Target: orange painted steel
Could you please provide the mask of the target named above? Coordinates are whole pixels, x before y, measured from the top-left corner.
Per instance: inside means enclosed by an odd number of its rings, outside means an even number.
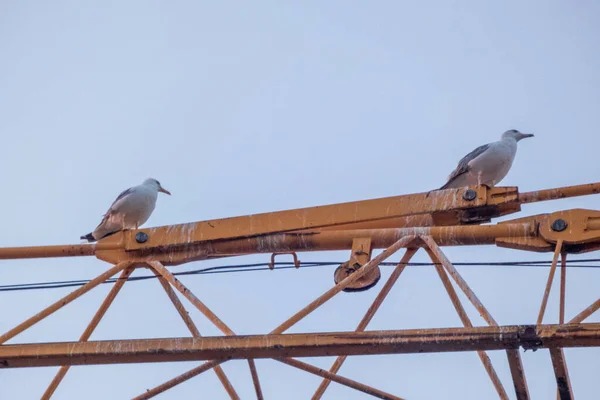
[[[439,264],[440,262],[447,271],[442,270],[438,264],[436,267],[441,278],[453,302],[466,327],[465,319],[470,325],[470,321],[456,294],[451,294],[454,290],[447,277],[446,272],[452,277],[460,288],[487,323],[491,326],[498,326],[498,324],[455,268],[435,242],[429,237],[420,238],[428,245],[428,252],[433,262]],[[529,400],[529,395],[526,380],[523,369],[520,353],[513,349],[507,350],[507,355],[516,393],[519,400]],[[495,372],[487,355],[483,356],[480,351],[480,356],[501,398],[508,398]]]
[[[384,251],[375,257],[356,272],[346,278],[315,300],[270,332],[272,334],[276,334],[284,332],[330,299],[350,284],[377,267],[382,262],[400,249],[412,243],[415,237],[411,236],[407,236],[400,239]]]
[[[442,264],[446,270],[446,272],[450,275],[473,305],[478,311],[480,315],[489,325],[495,326],[499,325],[491,315],[456,269],[453,265],[430,236],[425,236],[421,238],[427,245],[431,251]]]
[[[548,299],[550,294],[555,273],[559,256],[561,253],[563,245],[563,240],[561,239],[557,242],[553,258],[546,285],[537,321],[537,325],[542,324],[543,319],[547,305]]]
[[[426,250],[434,264],[437,273],[440,278],[461,321],[466,328],[471,328],[473,327],[472,323],[460,301],[456,292],[449,278],[447,273],[442,266],[442,262],[436,254],[431,248],[427,248]],[[483,350],[478,350],[477,353],[500,398],[506,400],[508,400],[508,396],[494,368],[488,355]]]
[[[475,187],[422,193],[175,225],[119,232],[93,244],[0,248],[0,259],[92,256],[117,265],[1,336],[0,343],[4,343],[120,271],[147,265],[153,269],[194,338],[126,341],[86,342],[123,283],[117,282],[77,343],[57,343],[13,345],[0,345],[0,368],[52,365],[63,365],[43,398],[51,397],[70,364],[210,360],[196,368],[144,393],[135,399],[150,398],[213,367],[232,400],[239,397],[218,365],[230,358],[247,358],[258,399],[263,399],[254,358],[272,358],[325,378],[313,398],[318,400],[330,379],[381,398],[398,398],[335,374],[347,355],[477,350],[501,398],[507,396],[484,350],[506,349],[518,400],[530,399],[518,348],[550,348],[561,396],[573,396],[561,347],[600,346],[600,324],[580,324],[583,320],[600,308],[600,299],[570,321],[577,325],[499,326],[441,250],[439,246],[490,245],[536,252],[555,252],[549,285],[555,273],[558,254],[562,255],[559,323],[563,323],[566,275],[565,254],[600,250],[600,211],[576,209],[526,217],[491,225],[479,225],[492,219],[520,211],[521,204],[600,193],[600,182],[590,184],[521,193],[514,187]],[[370,261],[363,256],[362,266],[266,335],[238,336],[164,267],[193,261],[249,254],[341,250],[351,250],[358,239],[368,242],[370,249],[386,249]],[[423,247],[441,263],[436,268],[466,329],[453,331],[448,329],[369,332],[363,332],[402,271],[403,265],[398,266],[353,333],[280,335],[341,291],[376,270],[383,260],[405,247],[409,248],[402,260],[409,259],[417,247]],[[179,291],[228,337],[203,339],[170,285]],[[491,328],[473,328],[448,277],[449,273]],[[287,357],[340,355],[329,372]],[[549,292],[547,285],[538,322],[543,318]]]
[[[157,278],[162,287],[187,327],[193,337],[201,337],[199,330],[189,315],[189,314],[166,279],[158,272],[152,268],[150,268]],[[220,366],[215,366],[214,369],[215,373],[227,392],[229,396],[232,400],[239,400],[240,398],[229,380]]]
[[[370,261],[355,273],[347,277],[333,287],[318,298],[289,318],[268,334],[280,334],[294,325],[306,316],[315,310],[362,276],[368,273],[373,269],[378,267],[378,265],[401,248],[410,244],[414,241],[415,237],[409,236],[399,240],[383,252]],[[174,386],[186,380],[197,371],[203,372],[206,365],[211,362],[208,362],[181,375],[164,384]],[[173,277],[168,281],[175,285],[175,281],[179,285],[178,289],[191,301],[193,302],[195,298],[186,288]],[[167,270],[158,263],[155,263],[157,271],[163,273]]]
[[[576,185],[551,189],[526,192],[519,194],[518,202],[522,204],[560,199],[580,196],[591,195],[600,193],[600,182],[595,182],[595,183]]]
[[[37,314],[0,336],[0,344],[3,344],[38,322],[42,320],[87,292],[105,281],[117,273],[132,265],[128,261],[117,265],[95,278],[71,293],[60,300],[54,303]]]
[[[6,248],[0,248],[0,259],[89,256],[95,256],[113,263],[121,261],[147,259],[141,249],[162,253],[163,258],[155,258],[163,263],[174,264],[208,258],[203,251],[207,246],[195,248],[197,244],[224,240],[227,244],[218,249],[212,256],[225,255],[248,254],[253,250],[257,252],[257,242],[253,246],[238,240],[285,232],[327,232],[333,230],[337,232],[368,228],[378,230],[395,228],[452,225],[460,225],[463,217],[470,221],[479,218],[493,218],[520,210],[520,204],[599,193],[600,183],[589,184],[522,193],[513,187],[455,189],[369,200],[269,213],[153,228],[125,231],[110,236],[95,244]],[[139,244],[134,237],[139,232],[146,232],[149,240]],[[465,244],[488,244],[490,237],[471,241]],[[462,197],[468,189],[475,193],[473,200],[466,200]],[[326,237],[322,237],[325,241],[323,250],[340,249],[340,242],[328,249]],[[589,222],[596,230],[600,229],[600,218]],[[462,218],[448,217],[448,213],[462,213]],[[187,257],[169,257],[165,254],[170,252]],[[450,242],[437,241],[441,245],[454,245]],[[436,238],[437,232],[425,233]],[[196,251],[186,254],[185,250],[191,248]],[[320,250],[312,246],[304,250]],[[240,251],[235,251],[236,244],[241,247]],[[350,247],[345,241],[343,249]],[[388,247],[380,244],[376,248]],[[328,242],[330,247],[335,243]]]
[[[567,263],[567,257],[566,253],[562,252],[561,255],[561,270],[560,289],[559,312],[559,323],[562,324],[565,322],[565,317],[566,295],[566,285]]]
[[[407,354],[420,353],[515,349],[521,347],[528,349],[535,348],[558,348],[595,347],[600,346],[600,323],[564,324],[459,328],[450,328],[318,333],[226,336],[193,338],[189,337],[171,338],[47,343],[8,345],[0,346],[0,368],[14,368],[71,365],[95,365],[121,363],[137,363],[212,360],[209,369],[224,360],[233,359],[295,357],[317,357],[339,355]]]
[[[520,356],[519,349],[510,349],[506,350],[508,358],[509,366],[513,382],[517,400],[529,400],[530,396],[526,379],[523,365],[522,360]]]
[[[287,358],[276,358],[275,360],[313,374],[336,382],[383,400],[403,400],[402,398],[389,394],[374,388],[324,370],[298,360]]]
[[[148,262],[148,264],[154,271],[162,276],[166,281],[172,285],[215,325],[222,332],[227,335],[235,336],[235,333],[215,314],[187,288],[169,271],[161,264],[158,262]],[[259,399],[262,397],[262,393],[255,365],[253,360],[249,358],[248,362],[256,392]]]
[[[113,286],[96,313],[79,339],[80,342],[84,342],[88,340],[93,332],[96,328],[110,306],[131,274],[135,270],[132,268],[127,268],[121,272],[121,274]],[[66,375],[70,367],[68,366],[62,366],[59,370],[42,397],[42,400],[50,399]]]
[[[600,307],[600,299],[598,299],[588,307],[582,311],[575,317],[568,322],[571,324],[577,324],[582,322],[587,318],[597,311]]]
[[[407,264],[412,258],[418,249],[414,248],[408,248],[402,258],[373,302],[356,328],[355,332],[363,332],[366,328],[376,313],[398,279],[406,267]],[[325,378],[311,399],[314,400],[319,400],[323,395],[331,381]],[[335,361],[329,371],[331,373],[336,374],[344,363],[347,357],[345,356],[339,356]]]
[[[551,348],[549,349],[554,370],[557,383],[558,394],[559,394],[561,400],[573,400],[573,392],[567,368],[563,348]]]
[[[132,399],[134,400],[146,400],[156,396],[184,382],[209,370],[218,366],[226,360],[214,360],[205,363],[179,376],[152,389],[148,390],[144,393],[140,395]]]
[[[453,210],[471,209],[501,202],[493,195],[506,197],[504,188],[488,190],[484,187],[440,191],[430,195],[426,193],[413,194],[314,207],[198,222],[190,224],[143,229],[148,236],[148,240],[140,244],[135,240],[136,231],[123,232],[127,249],[135,250],[151,248],[168,245],[187,245],[200,242],[248,237],[301,230],[313,230],[319,228],[408,216]],[[473,200],[463,200],[463,193],[471,189],[476,193]],[[510,201],[516,201],[518,197],[515,187],[511,189]],[[113,242],[122,240],[120,235],[114,235],[103,241]]]

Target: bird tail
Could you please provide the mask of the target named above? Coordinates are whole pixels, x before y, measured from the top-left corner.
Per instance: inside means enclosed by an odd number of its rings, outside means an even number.
[[[96,240],[93,235],[93,233],[87,233],[89,234],[80,237],[80,239],[85,240],[89,241],[87,242],[92,242],[96,241]]]

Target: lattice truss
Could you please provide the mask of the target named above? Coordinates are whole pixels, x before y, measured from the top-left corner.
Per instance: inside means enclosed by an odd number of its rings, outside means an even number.
[[[212,368],[231,399],[240,397],[219,365],[233,359],[247,359],[258,400],[263,398],[259,375],[253,359],[269,358],[323,378],[312,399],[320,399],[332,381],[382,399],[401,399],[396,396],[337,374],[348,355],[476,351],[500,399],[509,398],[485,350],[506,350],[517,400],[530,398],[519,349],[549,349],[555,373],[558,397],[571,400],[573,395],[563,351],[564,347],[600,346],[600,323],[581,323],[600,307],[600,299],[565,323],[564,307],[567,254],[588,252],[600,249],[600,211],[576,209],[483,225],[493,218],[520,211],[520,204],[598,193],[600,183],[521,193],[514,187],[488,188],[484,186],[440,191],[185,224],[120,232],[94,244],[0,249],[1,259],[93,255],[114,265],[110,269],[0,336],[0,366],[6,368],[53,366],[61,367],[41,398],[50,399],[72,365],[185,361],[204,361],[195,368],[139,395],[136,399],[149,399]],[[333,287],[264,335],[238,335],[205,304],[175,277],[166,267],[193,261],[260,253],[280,254],[302,252],[326,251],[350,250],[350,259],[336,270]],[[443,246],[493,245],[537,252],[554,252],[536,325],[500,326],[443,252]],[[88,340],[132,272],[141,267],[153,272],[191,333],[191,338],[117,340],[94,342]],[[464,328],[369,331],[365,330],[417,250],[427,252]],[[380,278],[379,264],[404,248],[403,256],[353,332],[285,334],[287,330],[342,291],[365,290],[372,287]],[[117,274],[118,279],[77,342],[4,344],[9,340]],[[560,309],[559,324],[542,325],[559,258],[561,262]],[[176,294],[176,290],[222,332],[224,336],[203,337]],[[459,298],[452,280],[490,326],[474,328]],[[296,357],[338,356],[328,371],[295,358]],[[385,249],[375,257],[370,256],[374,249]]]

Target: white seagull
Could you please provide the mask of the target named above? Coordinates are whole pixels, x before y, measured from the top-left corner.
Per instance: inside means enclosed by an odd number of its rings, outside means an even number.
[[[101,222],[94,231],[81,237],[81,239],[93,242],[125,229],[137,229],[147,221],[155,208],[158,192],[166,193],[171,196],[171,193],[162,187],[156,179],[148,178],[140,185],[132,187],[122,192],[112,204],[104,216]]]
[[[458,188],[467,186],[482,185],[492,187],[499,183],[508,173],[514,160],[517,150],[517,142],[525,138],[533,137],[533,134],[526,134],[522,133],[517,130],[508,130],[502,134],[501,139],[495,142],[486,144],[478,147],[460,160],[457,167],[450,175],[446,184],[439,189]]]

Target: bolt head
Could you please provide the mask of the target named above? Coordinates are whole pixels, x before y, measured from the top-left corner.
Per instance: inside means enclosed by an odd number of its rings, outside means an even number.
[[[135,237],[137,243],[145,243],[148,239],[148,235],[144,232],[138,232]]]
[[[559,219],[554,220],[551,225],[551,229],[554,231],[559,232],[563,231],[567,228],[568,224],[565,220],[559,218]]]
[[[468,189],[464,192],[463,197],[463,199],[467,201],[472,201],[476,199],[477,195],[477,194],[474,190],[470,189]]]

